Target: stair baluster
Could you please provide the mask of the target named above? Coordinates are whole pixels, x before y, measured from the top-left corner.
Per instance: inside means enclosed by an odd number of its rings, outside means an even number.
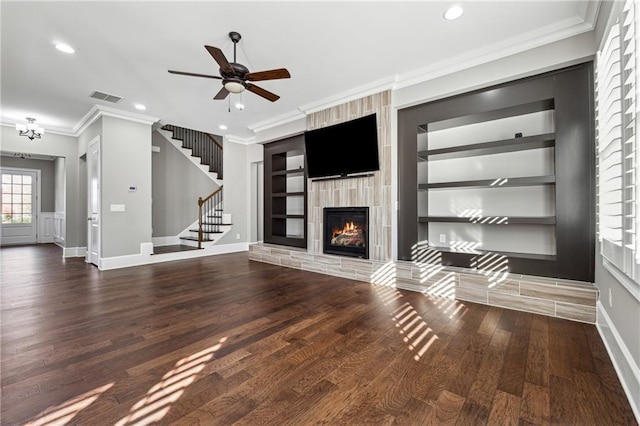
[[[223,200],[222,195],[223,185],[215,191],[203,199],[202,197],[199,197],[198,202],[199,213],[198,222],[198,249],[202,248],[202,243],[204,240],[204,233],[220,233],[220,227],[222,223]]]
[[[172,138],[182,142],[182,148],[191,149],[193,156],[200,157],[201,164],[209,166],[209,171],[216,173],[219,180],[223,180],[223,164],[222,145],[218,142],[214,136],[208,133],[198,131],[179,127],[171,125],[166,125],[161,128],[172,132]]]

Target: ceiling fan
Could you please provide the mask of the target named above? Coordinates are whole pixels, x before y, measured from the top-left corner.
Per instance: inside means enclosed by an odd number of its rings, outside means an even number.
[[[291,77],[289,72],[286,68],[282,68],[264,71],[254,72],[250,72],[246,66],[236,62],[236,46],[242,37],[238,32],[232,31],[229,36],[234,45],[234,51],[233,62],[229,62],[222,51],[216,47],[205,45],[206,50],[208,51],[220,67],[220,76],[168,70],[169,73],[190,76],[217,79],[222,80],[223,87],[212,99],[219,100],[225,99],[230,93],[241,93],[246,89],[272,102],[274,102],[280,98],[279,96],[251,83],[251,81],[259,81],[289,78]]]

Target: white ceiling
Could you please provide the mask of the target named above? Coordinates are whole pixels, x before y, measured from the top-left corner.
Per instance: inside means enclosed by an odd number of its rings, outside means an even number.
[[[96,103],[135,113],[133,103],[140,102],[148,107],[144,113],[168,123],[243,139],[252,138],[254,125],[296,113],[345,93],[386,81],[400,85],[470,62],[514,52],[590,30],[600,2],[586,1],[532,1],[462,2],[466,13],[457,21],[445,21],[441,15],[454,2],[327,2],[243,2],[153,2],[139,1],[103,2],[85,1],[13,2],[1,1],[1,122],[6,123],[24,122],[26,116],[34,117],[44,129],[71,133]],[[237,60],[255,71],[284,67],[290,71],[292,79],[260,82],[260,86],[281,96],[277,102],[271,103],[249,92],[242,95],[246,110],[228,112],[229,102],[211,99],[222,86],[219,80],[170,75],[168,69],[218,75],[218,66],[203,47],[206,43],[221,48],[231,61],[233,53],[229,30],[242,33]],[[94,90],[122,96],[123,100],[116,105],[88,98]],[[63,54],[53,47],[58,40],[69,44],[77,50],[74,55]],[[228,126],[227,132],[217,129],[222,122]]]

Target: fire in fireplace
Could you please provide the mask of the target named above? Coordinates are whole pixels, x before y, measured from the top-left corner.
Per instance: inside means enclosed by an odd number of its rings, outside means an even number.
[[[324,208],[324,241],[323,243],[324,253],[341,255],[368,259],[369,255],[368,250],[368,207],[346,207],[342,208]]]

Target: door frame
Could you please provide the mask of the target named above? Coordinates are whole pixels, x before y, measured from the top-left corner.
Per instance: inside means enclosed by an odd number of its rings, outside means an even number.
[[[87,150],[86,154],[87,162],[87,204],[86,208],[87,218],[87,249],[85,257],[85,262],[100,266],[101,248],[102,219],[101,198],[102,181],[101,176],[101,145],[100,136],[98,135],[87,143]],[[92,171],[92,149],[96,144],[98,149],[97,173],[98,185],[97,203],[98,217],[97,250],[92,243],[92,197],[91,177]],[[95,253],[95,259],[94,257],[91,253]]]
[[[35,217],[33,221],[35,228],[35,240],[32,244],[36,244],[40,242],[39,234],[40,228],[39,223],[41,215],[41,184],[40,186],[41,178],[41,169],[32,169],[12,167],[8,167],[2,166],[0,169],[0,175],[6,171],[10,173],[13,172],[22,173],[26,172],[31,173],[35,173],[36,175],[35,191],[34,193],[36,198],[35,203]],[[14,244],[20,244],[19,242]],[[0,227],[2,226],[0,222]]]

